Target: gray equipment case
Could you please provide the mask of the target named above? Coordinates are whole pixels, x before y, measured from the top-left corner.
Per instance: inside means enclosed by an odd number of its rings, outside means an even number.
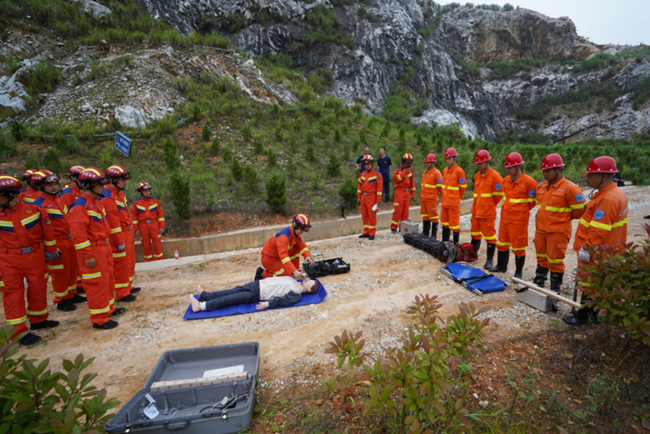
[[[238,344],[168,351],[163,354],[152,371],[144,386],[118,413],[105,427],[107,433],[141,433],[151,434],[175,432],[181,434],[207,433],[234,434],[243,431],[250,425],[255,401],[255,391],[259,360],[259,343],[252,342]],[[230,367],[243,365],[248,378],[241,381],[160,391],[151,391],[152,384],[164,381],[188,380],[202,377],[206,371]],[[149,404],[147,394],[152,398],[159,413],[154,419],[149,419],[143,412]]]
[[[411,233],[418,234],[419,232],[419,224],[417,223],[412,222],[409,220],[405,221],[401,221],[400,226],[400,234],[404,235],[405,234]]]
[[[528,289],[521,292],[517,293],[517,300],[522,302],[545,313],[556,309],[556,300],[532,289],[528,288]]]

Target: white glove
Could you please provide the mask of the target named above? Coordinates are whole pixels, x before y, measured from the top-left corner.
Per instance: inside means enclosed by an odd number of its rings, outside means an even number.
[[[122,244],[118,245],[117,244],[117,248],[118,252],[123,252],[125,249],[125,243]]]
[[[589,263],[590,261],[590,254],[587,249],[583,246],[578,253],[578,259],[582,262]]]
[[[371,207],[372,211],[377,211],[378,204],[376,202],[375,204],[372,208]]]

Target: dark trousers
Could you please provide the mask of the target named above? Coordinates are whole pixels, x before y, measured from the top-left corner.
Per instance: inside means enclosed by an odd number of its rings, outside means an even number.
[[[209,311],[220,309],[224,307],[235,305],[251,303],[256,303],[260,301],[260,290],[259,281],[255,281],[230,289],[213,292],[204,291],[199,298],[199,302],[206,302],[206,310]]]
[[[383,180],[383,189],[384,201],[389,201],[389,197],[390,187],[389,183],[390,181],[390,174],[388,173],[381,173]]]

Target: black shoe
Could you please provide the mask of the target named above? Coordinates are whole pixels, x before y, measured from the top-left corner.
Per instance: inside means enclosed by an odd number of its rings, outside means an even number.
[[[137,300],[137,297],[133,295],[129,294],[121,299],[117,299],[118,302],[132,302]]]
[[[488,270],[494,268],[493,263],[493,259],[494,253],[496,249],[496,244],[487,244],[487,258],[486,262],[484,266],[484,269]]]
[[[650,219],[650,215],[646,216],[644,216],[644,219]]]
[[[79,294],[85,294],[85,291],[83,287],[79,287],[79,285],[76,290],[76,293]]]
[[[391,233],[394,234],[398,233],[397,232],[397,229],[391,229]]]
[[[86,297],[82,297],[75,293],[73,297],[71,298],[66,300],[73,304],[75,304],[87,302],[87,298]]]
[[[115,311],[109,316],[118,316],[123,314],[127,311],[126,308],[116,308]]]
[[[458,245],[459,244],[460,232],[453,232],[453,241],[454,245]]]
[[[36,344],[38,342],[42,339],[41,337],[32,333],[27,333],[19,342],[20,345],[23,345],[28,346]]]
[[[358,237],[358,238],[363,239],[363,238],[367,238],[370,236],[366,234],[363,234]]]
[[[437,240],[437,233],[438,223],[434,223],[436,222],[432,223],[431,224],[431,238],[435,240],[436,238]]]
[[[538,264],[536,269],[536,273],[535,277],[533,281],[534,284],[542,288],[544,287],[547,277],[548,272],[549,272],[548,268],[544,267],[543,267]]]
[[[375,236],[373,235],[374,236],[370,236],[367,238],[371,241],[375,240]]]
[[[471,245],[472,245],[474,249],[474,253],[475,252],[477,256],[481,245],[481,240],[472,238],[471,241]]]
[[[263,274],[264,270],[262,267],[258,267],[255,274],[254,281],[258,281],[263,279]]]
[[[488,269],[487,270],[491,272],[497,272],[502,273],[506,272],[509,260],[509,250],[507,251],[498,251],[497,253],[498,261],[496,266]]]
[[[559,273],[551,272],[550,275],[550,289],[558,294],[560,293],[560,289],[563,281],[563,277],[564,273]]]
[[[46,320],[39,323],[35,324],[32,323],[30,329],[31,330],[49,329],[52,328],[59,326],[59,321],[50,320]]]
[[[525,256],[515,256],[516,271],[515,272],[514,277],[521,279],[523,278],[523,268],[525,264],[526,257]]]
[[[430,230],[431,226],[431,222],[427,220],[426,220],[424,221],[423,222],[423,229],[422,233],[423,235],[428,237],[429,235]]]
[[[77,306],[73,303],[70,300],[66,299],[57,304],[57,310],[59,311],[68,312],[73,311],[77,309]]]
[[[583,307],[578,310],[570,317],[565,317],[562,319],[566,324],[571,325],[583,325],[589,323],[593,318],[595,313],[592,308],[587,307]]]
[[[113,329],[117,327],[119,323],[113,320],[109,320],[101,326],[97,324],[93,323],[93,328],[103,330],[108,330]]]
[[[139,292],[141,291],[141,287],[133,287],[130,292],[130,294],[134,294]]]

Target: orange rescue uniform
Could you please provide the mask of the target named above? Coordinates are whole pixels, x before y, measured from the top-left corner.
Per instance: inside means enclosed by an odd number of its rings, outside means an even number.
[[[109,321],[109,315],[115,311],[113,294],[114,284],[112,252],[109,243],[110,229],[106,217],[106,213],[98,197],[97,200],[85,192],[75,201],[69,211],[69,220],[72,236],[72,240],[76,250],[83,283],[86,294],[92,322],[100,326]],[[95,258],[96,266],[92,268],[88,267],[84,261]]]
[[[439,216],[438,215],[439,195],[441,191],[442,183],[442,175],[439,170],[434,167],[429,171],[423,172],[422,178],[420,198],[421,204],[421,216],[424,221],[430,221],[434,223],[438,223]]]
[[[124,193],[112,185],[107,185],[104,191],[104,197],[101,204],[104,206],[111,231],[111,247],[114,266],[114,288],[117,300],[119,300],[129,295],[132,288],[132,282],[134,277],[135,259],[134,237],[131,211]],[[125,244],[125,250],[121,252],[117,251],[117,246],[121,244]]]
[[[46,265],[44,252],[56,252],[57,246],[50,216],[35,205],[19,201],[14,208],[7,208],[0,213],[0,290],[2,290],[3,306],[7,323],[15,327],[12,339],[22,333],[29,332],[25,324],[28,318],[32,325],[45,321],[48,317],[47,300],[47,282],[44,270]],[[28,286],[27,295],[27,308],[25,304],[25,293],[24,278]]]
[[[565,269],[564,261],[566,250],[572,231],[571,220],[581,218],[585,204],[584,197],[582,189],[572,182],[564,178],[549,188],[548,180],[543,182],[537,188],[536,198],[538,205],[538,210],[536,218],[536,231],[534,240],[538,265],[547,268],[552,272],[559,273],[564,273]]]
[[[133,203],[133,218],[132,222],[134,231],[140,231],[141,240],[145,262],[149,262],[153,260],[163,260],[163,255],[161,243],[162,236],[158,230],[166,228],[163,210],[159,200],[152,197],[148,198],[142,197]],[[152,255],[151,244],[153,244],[153,253]]]
[[[395,231],[400,225],[401,221],[408,220],[410,203],[411,197],[415,196],[414,172],[412,168],[403,169],[399,165],[394,172],[394,210],[390,228]]]
[[[261,262],[265,270],[263,276],[264,278],[280,276],[291,276],[295,270],[300,269],[300,258],[301,254],[305,258],[311,256],[307,246],[300,237],[296,235],[293,227],[287,227],[270,238],[263,247]]]
[[[441,199],[442,203],[441,222],[443,228],[448,228],[455,232],[460,232],[460,210],[461,200],[467,188],[467,184],[464,171],[455,163],[451,170],[447,167],[443,169],[442,176],[442,186]]]
[[[383,191],[383,180],[382,175],[377,172],[373,168],[369,171],[362,172],[358,180],[358,185],[357,196],[360,201],[361,210],[364,227],[363,234],[371,236],[375,236],[377,223],[377,209],[372,209],[375,205],[381,202]]]
[[[34,203],[40,196],[40,192],[28,186],[25,190],[18,195],[18,198],[22,201],[26,203]]]
[[[528,228],[529,224],[530,210],[536,206],[537,182],[526,174],[522,174],[514,183],[511,176],[508,176],[504,179],[503,188],[505,195],[501,211],[501,215],[497,246],[498,251],[509,251],[511,246],[515,256],[525,256],[527,245],[528,247]]]
[[[52,285],[55,298],[53,303],[59,303],[64,300],[73,298],[77,289],[77,277],[79,273],[78,261],[73,243],[72,245],[70,228],[68,222],[68,208],[59,197],[47,195],[43,193],[34,203],[47,213],[51,220],[55,235],[57,246],[61,253],[60,258],[54,259],[47,263],[47,270],[52,278]]]
[[[81,195],[82,191],[75,182],[71,182],[70,184],[66,185],[59,195],[59,197],[65,206],[69,209],[72,205]],[[78,272],[77,277],[77,289],[82,288],[82,281],[81,276],[77,262],[77,268]],[[76,253],[75,256],[76,259]]]
[[[473,239],[481,240],[483,237],[488,244],[496,244],[496,230],[495,226],[497,213],[496,208],[504,195],[503,188],[503,179],[499,173],[490,167],[484,176],[480,171],[474,175],[474,186],[473,203],[471,211],[471,227],[470,232]]]
[[[579,223],[575,238],[573,249],[577,254],[582,247],[594,247],[598,251],[606,251],[612,254],[616,254],[624,251],[627,240],[627,225],[628,201],[624,191],[613,183],[594,194],[592,199],[586,206],[585,211]],[[583,293],[588,286],[588,280],[581,276],[581,268],[585,263],[578,260],[578,274],[580,278],[585,280],[579,288]]]

